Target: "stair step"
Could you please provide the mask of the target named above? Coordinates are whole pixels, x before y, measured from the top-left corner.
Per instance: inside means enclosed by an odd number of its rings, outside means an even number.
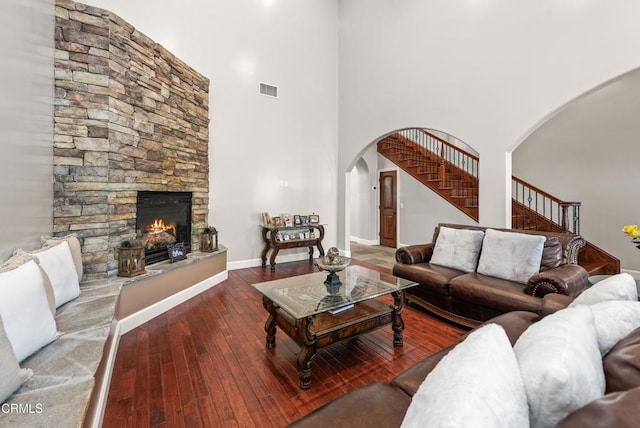
[[[446,172],[442,168],[441,159],[436,153],[431,152],[400,134],[396,133],[389,136],[378,143],[378,152],[399,166],[403,170],[446,199],[462,211],[477,221],[478,217],[478,202],[477,179],[471,176],[467,177],[465,172],[455,169]],[[443,181],[440,176],[441,172],[445,172],[445,187],[439,187]]]

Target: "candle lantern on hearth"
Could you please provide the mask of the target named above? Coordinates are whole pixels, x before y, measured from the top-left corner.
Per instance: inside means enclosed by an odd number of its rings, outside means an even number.
[[[201,252],[211,252],[218,251],[218,232],[215,227],[206,227],[203,231],[200,236],[200,248]]]
[[[127,241],[124,241],[118,249],[118,276],[125,277],[132,277],[146,273],[145,272],[145,256],[144,247],[138,244]]]

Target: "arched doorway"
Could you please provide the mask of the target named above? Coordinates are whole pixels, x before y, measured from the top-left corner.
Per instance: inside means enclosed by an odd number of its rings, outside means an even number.
[[[400,166],[381,154],[378,149],[378,143],[393,135],[399,134],[409,141],[422,141],[421,150],[432,153],[434,159],[440,157],[449,164],[456,165],[457,169],[477,172],[477,162],[473,163],[470,158],[459,155],[463,152],[477,158],[477,153],[472,147],[453,136],[444,132],[427,128],[405,128],[387,133],[373,141],[362,150],[352,164],[349,174],[350,198],[349,203],[350,241],[371,245],[384,244],[395,247],[429,241],[438,222],[450,222],[466,224],[478,224],[474,220],[420,182]],[[385,193],[392,193],[395,200],[389,208],[392,213],[395,207],[395,218],[385,216],[382,211]],[[394,187],[391,192],[381,185],[380,176],[392,177],[394,172],[396,177],[392,178]],[[385,233],[384,227],[395,229],[395,242],[383,242],[382,237]],[[432,135],[428,143],[424,145],[423,135]],[[462,191],[458,188],[456,196],[462,198]],[[477,192],[471,202],[477,204]]]

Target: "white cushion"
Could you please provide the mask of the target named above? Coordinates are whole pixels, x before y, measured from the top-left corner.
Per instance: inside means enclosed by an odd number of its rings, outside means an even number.
[[[4,402],[11,394],[15,391],[33,374],[31,370],[27,369],[21,369],[19,365],[10,342],[7,337],[1,319],[0,322],[0,403]]]
[[[468,273],[476,270],[478,259],[482,245],[484,234],[483,230],[457,229],[444,227],[440,227],[434,248],[430,263],[463,271]]]
[[[514,346],[514,350],[522,375],[528,399],[531,427],[553,427],[565,416],[590,402],[603,396],[605,389],[605,382],[600,352],[597,339],[593,313],[589,307],[583,305],[578,307],[564,309],[546,317],[530,326],[519,338]]]
[[[472,332],[466,339],[451,350],[427,376],[414,396],[403,420],[402,427],[529,427],[527,402],[524,387],[511,344],[503,328],[496,324],[488,324]]]
[[[622,273],[621,274],[613,275],[603,280],[598,282],[585,290],[571,302],[569,306],[572,307],[583,304],[590,305],[606,301],[617,300],[626,300],[637,301],[638,297],[637,288],[635,280],[629,273]]]
[[[21,249],[15,251],[13,256],[0,267],[0,272],[4,272],[12,270],[26,263],[35,260],[29,253]],[[43,277],[48,303],[53,316],[55,317],[56,313],[55,298],[52,286],[48,277],[41,266],[39,268]]]
[[[606,301],[589,306],[593,312],[600,351],[603,356],[618,342],[635,329],[640,326],[640,302],[636,301]]]
[[[62,241],[67,241],[70,248],[76,269],[77,274],[79,279],[81,280],[83,275],[82,250],[80,242],[75,234],[72,234],[61,237],[41,237],[42,247],[49,247],[54,246],[58,244]]]
[[[56,325],[55,320],[49,308],[44,285],[44,280],[40,270],[34,261],[30,261],[13,270],[0,273],[0,312],[6,333],[17,359],[21,361],[56,338]]]
[[[31,253],[45,272],[52,285],[54,295],[56,308],[65,303],[78,297],[80,293],[79,281],[75,265],[68,242],[64,240],[57,245],[40,250]]]
[[[546,237],[521,233],[499,231],[487,228],[485,235],[477,271],[481,274],[525,284],[535,274],[539,272],[544,244]]]

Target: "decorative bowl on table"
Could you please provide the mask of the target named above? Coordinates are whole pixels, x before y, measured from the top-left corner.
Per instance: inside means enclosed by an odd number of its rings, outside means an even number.
[[[325,285],[329,294],[337,294],[342,284],[337,274],[337,272],[344,270],[350,263],[351,259],[346,257],[340,256],[337,248],[333,247],[328,249],[326,256],[318,259],[317,264],[322,270],[329,272],[329,274],[324,282]]]

